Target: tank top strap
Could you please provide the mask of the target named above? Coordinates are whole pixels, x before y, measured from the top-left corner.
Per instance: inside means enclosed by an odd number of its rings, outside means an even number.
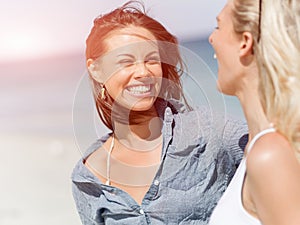
[[[261,137],[268,133],[271,133],[276,131],[277,130],[273,127],[269,128],[263,130],[256,134],[252,140],[251,140],[247,149],[247,153],[249,153],[251,150],[256,141]]]

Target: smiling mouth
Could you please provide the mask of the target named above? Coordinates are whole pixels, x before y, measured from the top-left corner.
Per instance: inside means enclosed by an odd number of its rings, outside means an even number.
[[[129,92],[130,93],[134,95],[140,95],[144,94],[149,93],[151,89],[151,85],[149,84],[147,85],[140,85],[128,87],[127,89]]]

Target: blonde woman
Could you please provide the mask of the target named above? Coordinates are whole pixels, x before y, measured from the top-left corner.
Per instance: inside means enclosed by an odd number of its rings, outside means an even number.
[[[228,95],[234,95],[238,97],[242,106],[249,128],[249,140],[244,157],[233,179],[215,209],[210,220],[210,225],[261,225],[300,225],[300,219],[300,103],[299,99],[300,93],[300,5],[298,0],[283,1],[279,0],[229,0],[217,18],[218,26],[208,39],[215,50],[219,65],[218,78],[218,84],[219,90]]]

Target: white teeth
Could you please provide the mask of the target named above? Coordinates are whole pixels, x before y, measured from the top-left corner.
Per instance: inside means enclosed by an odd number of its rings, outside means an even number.
[[[141,85],[139,86],[133,86],[128,88],[129,91],[134,94],[142,94],[147,92],[150,91],[150,85]]]

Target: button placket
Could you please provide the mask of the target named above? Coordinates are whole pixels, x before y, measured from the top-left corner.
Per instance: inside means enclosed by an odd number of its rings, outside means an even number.
[[[139,212],[142,216],[143,215],[145,214],[143,209],[140,209]]]

